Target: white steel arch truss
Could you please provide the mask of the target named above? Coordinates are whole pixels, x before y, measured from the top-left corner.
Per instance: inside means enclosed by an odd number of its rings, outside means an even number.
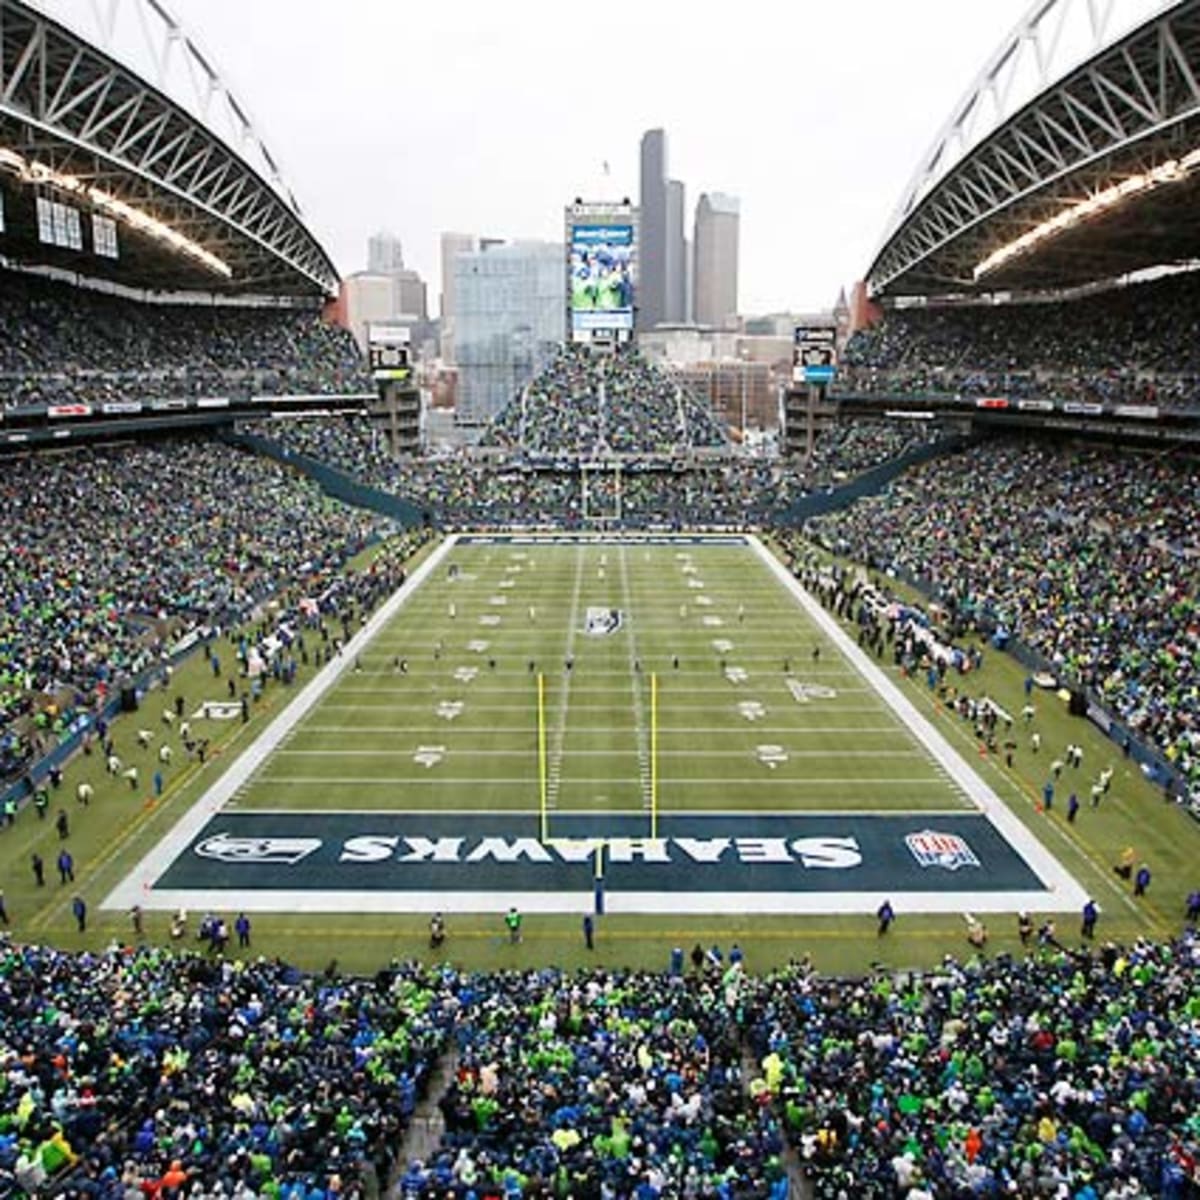
[[[877,295],[889,290],[928,290],[933,285],[970,286],[972,265],[996,244],[1054,211],[1064,184],[1072,195],[1098,185],[1155,158],[1155,143],[1176,143],[1200,116],[1200,0],[1155,4],[1152,16],[1112,41],[1114,0],[1040,0],[988,64],[953,113],[908,186],[868,274],[870,289]],[[1094,49],[1065,74],[1056,74],[1055,41],[1072,7],[1085,15]],[[1033,63],[1034,93],[1014,107],[1012,82],[1022,60]]]
[[[101,30],[112,30],[122,9],[138,8],[146,37],[158,47],[155,59],[164,74],[175,59],[195,86],[193,102],[186,105],[85,37],[22,0],[0,0],[0,146],[104,188],[128,203],[144,205],[160,219],[234,265],[237,285],[332,294],[338,286],[337,270],[304,221],[295,199],[243,106],[161,0],[87,0]]]

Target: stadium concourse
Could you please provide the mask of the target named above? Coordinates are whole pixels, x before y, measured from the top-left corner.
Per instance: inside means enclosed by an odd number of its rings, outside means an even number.
[[[1200,281],[1194,271],[1102,291],[1078,298],[1003,304],[937,305],[890,309],[880,322],[853,335],[844,352],[835,391],[911,398],[961,395],[1154,407],[1182,412],[1200,406],[1200,364],[1195,333],[1200,315]]]

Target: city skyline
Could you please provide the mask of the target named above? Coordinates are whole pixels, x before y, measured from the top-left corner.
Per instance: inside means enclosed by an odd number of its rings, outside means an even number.
[[[830,306],[839,288],[862,276],[909,176],[963,90],[1027,6],[1024,0],[1004,0],[983,9],[946,0],[913,0],[901,10],[874,0],[850,0],[835,9],[767,6],[680,11],[661,0],[642,7],[637,28],[611,48],[622,64],[619,73],[586,71],[577,51],[591,36],[586,18],[539,0],[523,0],[500,11],[474,0],[402,11],[365,0],[345,0],[335,20],[298,19],[295,0],[175,0],[180,15],[230,77],[240,98],[259,121],[309,220],[344,275],[363,268],[363,246],[373,231],[392,228],[403,242],[406,264],[420,272],[434,294],[441,292],[440,233],[476,229],[509,239],[558,237],[562,205],[572,199],[637,199],[639,137],[649,128],[670,132],[670,177],[687,182],[689,206],[704,188],[728,189],[742,204],[740,309],[748,314]]]

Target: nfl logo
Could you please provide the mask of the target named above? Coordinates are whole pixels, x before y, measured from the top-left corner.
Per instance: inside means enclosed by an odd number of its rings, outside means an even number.
[[[956,835],[927,830],[905,836],[906,844],[920,866],[925,867],[937,866],[954,872],[964,866],[978,867],[982,865],[964,838]]]

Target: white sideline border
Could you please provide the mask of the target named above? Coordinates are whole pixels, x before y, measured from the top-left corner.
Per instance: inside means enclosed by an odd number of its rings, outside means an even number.
[[[403,586],[390,596],[343,648],[342,654],[323,666],[213,784],[100,904],[102,909],[129,908],[138,903],[144,909],[167,909],[187,906],[167,898],[174,893],[153,890],[153,884],[182,853],[210,819],[228,803],[347,670],[351,669],[357,655],[412,597],[431,573],[436,570],[458,542],[457,534],[446,539],[408,577]]]
[[[605,892],[605,911],[615,914],[698,915],[872,915],[886,897],[900,913],[961,913],[965,904],[975,912],[992,914],[1028,910],[1060,912],[1079,911],[1089,895],[889,678],[853,641],[756,536],[744,535],[744,544],[760,558],[814,623],[903,723],[1045,886],[1046,891],[938,892],[831,891],[761,892]],[[449,535],[352,638],[340,656],[320,670],[100,904],[101,909],[127,909],[139,904],[144,910],[221,909],[231,905],[232,889],[154,889],[154,884],[208,823],[234,796],[354,662],[356,656],[400,610],[459,543],[461,534]],[[528,914],[572,914],[592,910],[593,892],[393,891],[324,891],[310,889],[236,892],[237,908],[249,912],[420,914],[436,912],[475,913],[502,911],[512,903]],[[694,546],[696,535],[680,535],[680,541]],[[847,809],[843,815],[850,821],[860,814]]]
[[[1037,908],[1052,911],[1079,911],[1090,895],[989,786],[876,663],[844,631],[833,616],[820,605],[756,536],[747,536],[747,543],[783,584],[808,615],[912,733],[1046,887],[1050,896],[1034,902],[1015,902],[1014,910]],[[980,911],[1008,911],[985,908],[981,903],[973,902]]]

